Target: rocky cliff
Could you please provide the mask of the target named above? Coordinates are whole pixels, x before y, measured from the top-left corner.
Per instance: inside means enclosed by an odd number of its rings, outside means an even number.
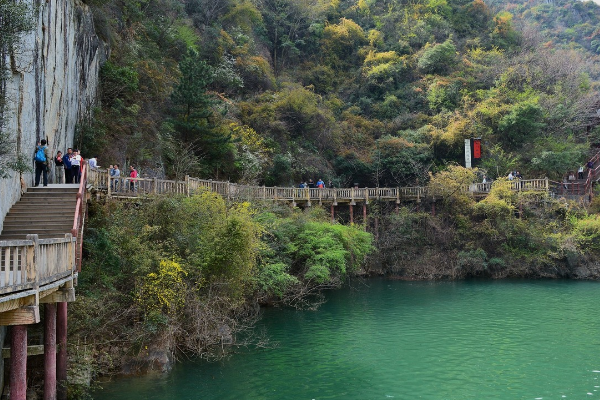
[[[36,28],[23,37],[21,50],[6,61],[10,69],[6,87],[8,123],[5,128],[14,137],[16,152],[32,156],[36,142],[45,137],[54,155],[59,150],[65,152],[67,147],[72,147],[76,124],[89,116],[96,99],[99,69],[108,54],[107,46],[99,39],[94,30],[93,14],[88,6],[78,0],[49,0],[38,2],[34,0],[36,9]],[[8,210],[20,197],[20,175],[14,172],[9,179],[0,179],[0,227]],[[27,173],[22,176],[26,185],[33,185],[33,174]]]

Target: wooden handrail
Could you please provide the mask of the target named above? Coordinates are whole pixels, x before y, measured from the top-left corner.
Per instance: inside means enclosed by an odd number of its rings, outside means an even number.
[[[152,178],[137,178],[133,179],[128,177],[104,178],[103,174],[108,177],[108,170],[95,170],[90,172],[90,182],[97,190],[106,190],[109,196],[122,197],[138,197],[142,195],[151,195],[171,193],[185,194],[189,195],[203,189],[215,192],[230,200],[251,200],[249,199],[295,202],[343,202],[379,200],[398,201],[400,197],[407,199],[425,198],[431,195],[429,187],[375,188],[310,188],[257,186],[238,184],[223,181],[203,180],[198,178],[186,177],[185,181],[177,181]],[[516,191],[526,190],[531,191],[549,191],[548,180],[543,179],[516,180],[511,182],[511,188]],[[475,183],[462,189],[466,192],[485,194],[490,192],[492,182],[486,183]]]
[[[16,240],[0,241],[0,294],[9,293],[34,288],[57,280],[73,274],[76,267],[76,238],[67,233],[64,238],[46,239],[38,239],[38,235],[28,235],[26,240]]]
[[[84,216],[83,213],[87,180],[88,163],[84,160],[82,160],[81,175],[79,189],[77,195],[77,199],[72,230],[71,233],[77,239],[78,247],[76,256],[77,272],[81,270],[82,238],[80,238],[80,234],[83,227],[83,220]]]

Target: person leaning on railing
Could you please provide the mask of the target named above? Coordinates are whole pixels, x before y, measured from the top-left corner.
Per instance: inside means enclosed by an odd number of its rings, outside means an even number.
[[[135,184],[137,180],[138,174],[137,170],[135,169],[133,165],[130,165],[130,170],[129,177],[133,179],[130,180],[130,189],[131,191],[135,191]]]
[[[109,172],[111,183],[111,190],[114,191],[118,191],[119,189],[119,181],[121,170],[120,172],[119,165],[115,163],[114,168],[113,168],[109,170]]]

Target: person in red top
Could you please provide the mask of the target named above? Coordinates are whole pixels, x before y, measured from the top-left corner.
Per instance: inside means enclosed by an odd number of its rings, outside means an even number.
[[[129,177],[132,178],[136,178],[138,177],[138,173],[136,169],[135,169],[133,165],[131,165],[130,168],[130,172]],[[136,180],[135,179],[131,179],[130,182],[130,189],[131,191],[135,191],[135,184]]]

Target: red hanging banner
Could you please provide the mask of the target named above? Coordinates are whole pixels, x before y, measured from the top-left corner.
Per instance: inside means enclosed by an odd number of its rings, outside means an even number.
[[[480,159],[481,157],[481,139],[477,138],[473,139],[473,158],[476,159]]]

